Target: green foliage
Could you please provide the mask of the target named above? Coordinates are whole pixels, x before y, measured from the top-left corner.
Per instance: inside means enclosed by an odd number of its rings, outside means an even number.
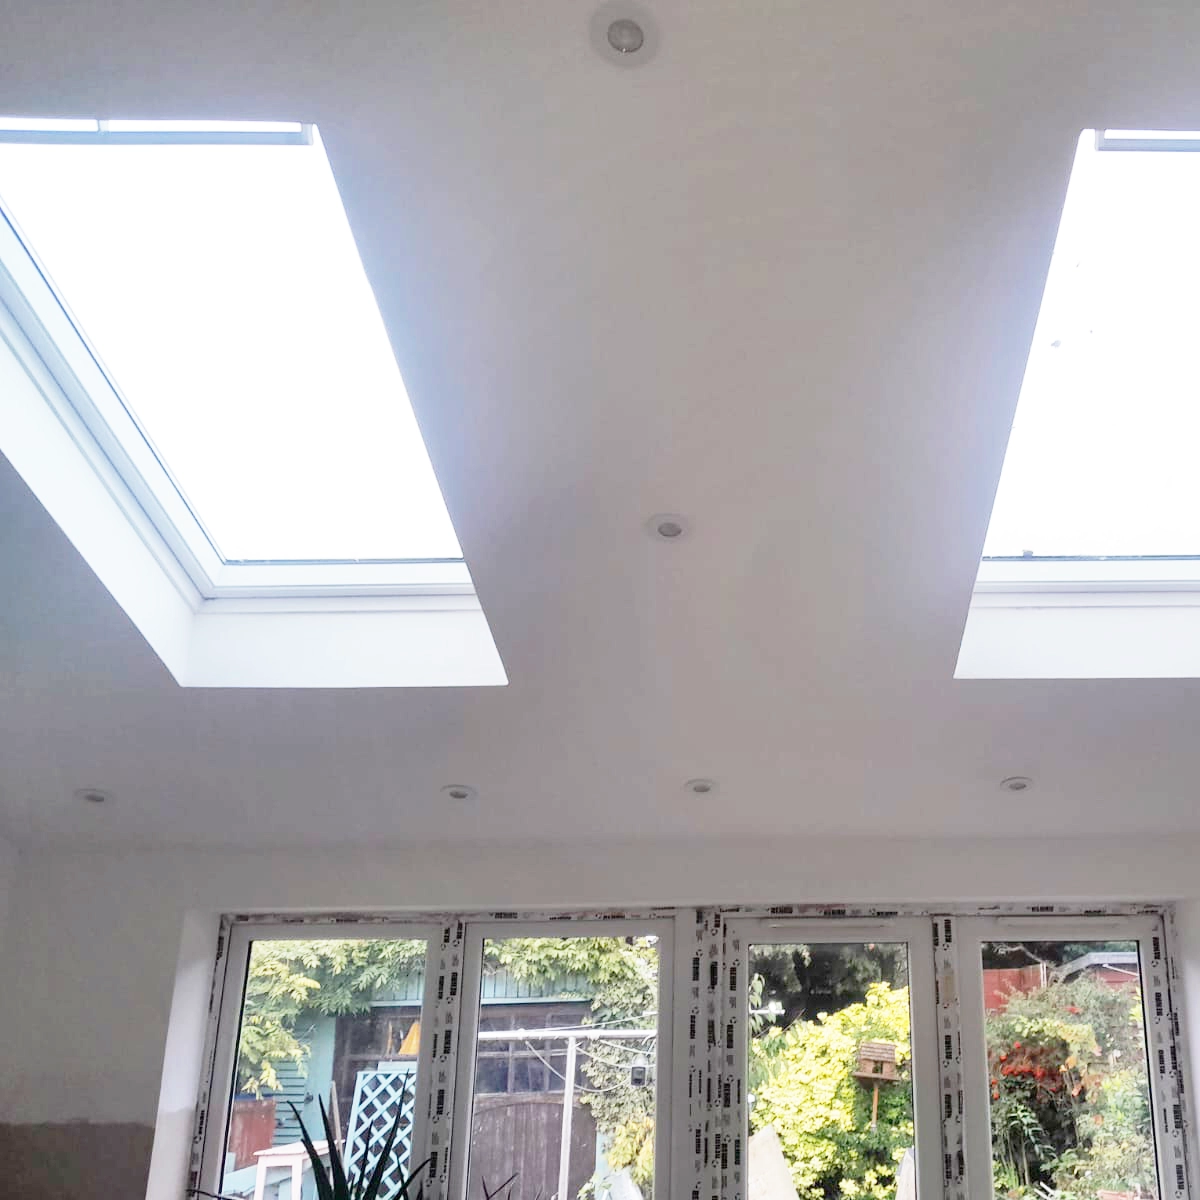
[[[877,982],[867,985],[865,999],[830,1013],[818,1013],[815,1020],[797,1020],[786,1028],[774,1026],[750,1041],[750,1088],[754,1097],[750,1120],[753,1131],[774,1125],[801,1200],[823,1200],[829,1196],[891,1200],[895,1193],[896,1174],[905,1150],[913,1145],[913,1119],[908,1065],[910,1061],[908,989]],[[868,1040],[895,1043],[902,1081],[881,1087],[877,1128],[871,1130],[872,1091],[853,1078],[860,1044]]]
[[[655,1128],[653,1115],[641,1118],[631,1117],[616,1129],[606,1155],[609,1167],[615,1172],[628,1168],[633,1179],[645,1195],[649,1196],[653,1183],[654,1159],[654,1136]]]
[[[1140,1067],[1120,1069],[1105,1077],[1090,1106],[1081,1147],[1064,1152],[1055,1167],[1055,1183],[1063,1200],[1092,1200],[1100,1190],[1129,1191],[1146,1196],[1154,1195],[1156,1175],[1150,1129],[1150,1116],[1145,1073]]]
[[[848,1004],[862,1002],[871,983],[885,982],[894,987],[907,984],[907,950],[903,944],[847,943],[825,944],[764,944],[754,946],[753,971],[758,993],[751,1007],[774,1005],[782,1012],[780,1024],[786,1026],[798,1019],[813,1020],[820,1011],[834,1011]]]
[[[659,970],[657,943],[653,938],[574,937],[512,938],[486,944],[485,970],[504,966],[515,979],[531,983],[558,983],[573,976],[586,978],[589,987],[579,993],[579,999],[590,999],[593,1018],[598,1023],[631,1023],[634,1028],[644,1024],[653,1029],[656,1008]]]
[[[1038,1195],[1051,1188],[1063,1200],[1092,1200],[1099,1189],[1150,1193],[1155,1173],[1140,997],[1083,975],[1065,982],[1053,982],[1026,995],[1014,994],[1001,1012],[988,1014],[987,1029],[995,1177],[998,1195],[1016,1197]]]
[[[306,1013],[335,1014],[365,1010],[377,988],[390,984],[424,963],[425,942],[416,940],[317,939],[313,940],[262,940],[252,944],[238,1062],[238,1090],[258,1093],[279,1088],[276,1065],[289,1060],[302,1066],[308,1054],[308,1047],[297,1035],[297,1021]]]

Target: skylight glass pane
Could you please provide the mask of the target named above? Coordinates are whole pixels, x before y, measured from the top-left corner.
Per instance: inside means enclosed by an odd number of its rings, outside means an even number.
[[[56,288],[142,430],[225,561],[460,559],[461,552],[410,405],[323,148],[314,130],[312,144],[172,144],[157,137],[144,144],[60,143],[0,143],[0,201]]]
[[[1200,474],[1195,465],[1200,440],[1200,388],[1195,351],[1200,250],[1200,154],[1154,149],[1097,149],[1094,131],[1081,136],[984,552],[986,556],[1190,556],[1200,554]],[[1138,130],[1138,138],[1153,142],[1153,135]]]

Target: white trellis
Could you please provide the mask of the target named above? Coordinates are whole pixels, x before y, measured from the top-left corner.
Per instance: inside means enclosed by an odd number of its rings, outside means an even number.
[[[345,1157],[348,1175],[352,1177],[363,1171],[372,1171],[400,1111],[400,1123],[393,1153],[385,1172],[379,1200],[392,1200],[400,1194],[401,1183],[410,1165],[413,1131],[413,1117],[416,1083],[416,1064],[407,1064],[402,1066],[359,1071],[347,1131]]]

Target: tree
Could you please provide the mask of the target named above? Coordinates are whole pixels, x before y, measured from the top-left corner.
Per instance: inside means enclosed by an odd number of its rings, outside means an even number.
[[[862,1001],[782,1027],[774,1025],[750,1040],[749,1085],[753,1098],[749,1116],[752,1131],[774,1126],[801,1200],[825,1200],[830,1197],[869,1197],[873,1200],[888,1200],[895,1195],[896,1173],[905,1151],[914,1144],[910,1075],[909,990],[877,982],[868,985]],[[881,1089],[876,1128],[871,1127],[872,1093],[853,1077],[860,1045],[869,1039],[895,1044],[902,1078]]]
[[[848,1004],[863,1002],[872,983],[885,982],[896,988],[907,985],[907,947],[901,944],[853,943],[829,943],[825,944],[764,944],[754,946],[752,968],[755,977],[762,982],[756,995],[755,1008],[777,1006],[782,1012],[775,1022],[785,1028],[798,1019],[813,1020],[820,1011],[834,1011]]]
[[[1015,968],[1043,964],[1050,968],[1059,967],[1092,952],[1117,951],[1136,951],[1137,947],[1134,941],[1043,942],[1023,940],[1016,942],[987,942],[983,948],[983,965],[984,969]]]
[[[238,1060],[238,1090],[257,1093],[278,1088],[277,1064],[287,1061],[303,1064],[309,1047],[297,1034],[297,1022],[305,1013],[338,1014],[365,1010],[376,990],[423,966],[426,946],[422,940],[364,939],[263,940],[253,943],[248,970]]]
[[[1062,1200],[1089,1200],[1101,1189],[1151,1193],[1155,1172],[1140,995],[1131,988],[1116,988],[1082,974],[1070,980],[1053,982],[1028,994],[1013,993],[1002,1011],[987,1015],[987,1028],[994,1166],[998,1194],[1014,1197],[1039,1194],[1038,1189],[1054,1188]]]

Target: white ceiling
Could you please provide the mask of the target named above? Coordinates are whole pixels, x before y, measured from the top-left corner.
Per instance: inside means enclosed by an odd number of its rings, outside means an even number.
[[[637,69],[612,65],[589,44],[590,4],[547,0],[356,3],[0,2],[0,113],[306,120],[319,123],[511,685],[496,690],[182,691],[11,470],[0,471],[0,829],[15,839],[280,845],[440,839],[466,826],[476,839],[563,839],[692,833],[1054,834],[1197,830],[1200,685],[1192,681],[954,682],[955,657],[1076,139],[1084,126],[1200,128],[1200,10],[1193,4],[1046,0],[824,3],[657,0],[658,54]],[[653,543],[642,522],[663,509],[688,514],[695,528],[681,544]],[[437,790],[460,780],[479,787],[478,803],[454,807]],[[83,785],[112,790],[112,805],[86,807],[71,797]],[[719,793],[701,800],[681,788],[694,775],[719,779]],[[1007,775],[1031,774],[1037,787],[1017,797],[997,788]]]

